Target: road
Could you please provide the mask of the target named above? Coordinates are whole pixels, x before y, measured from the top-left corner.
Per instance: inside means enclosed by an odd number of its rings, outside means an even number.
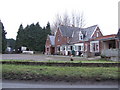
[[[41,81],[37,82],[33,81],[34,82],[29,81],[31,82],[27,81],[9,81],[7,80],[6,82],[6,80],[2,82],[2,88],[118,88],[118,84],[117,83],[107,82],[95,83],[89,84],[91,83],[84,83],[86,82],[82,83],[78,82],[77,83],[73,83],[59,82],[41,82],[43,81],[39,82]]]

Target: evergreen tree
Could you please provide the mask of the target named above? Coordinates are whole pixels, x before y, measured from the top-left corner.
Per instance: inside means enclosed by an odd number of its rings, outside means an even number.
[[[42,28],[39,24],[38,21],[35,25],[34,23],[29,26],[28,24],[27,27],[23,28],[23,27],[21,24],[19,28],[17,37],[16,42],[16,47],[18,47],[18,48],[22,46],[27,46],[25,47],[29,48],[29,50],[37,51],[44,52],[46,39],[47,39],[47,35],[50,34],[51,34],[50,25],[49,21],[47,25],[47,26]]]
[[[51,30],[50,23],[48,21],[46,28],[47,32],[46,30],[47,34],[51,35]]]
[[[24,31],[22,23],[19,27],[17,34],[16,41],[16,43],[15,48],[18,53],[19,51],[20,50],[22,45],[23,45],[23,40],[22,40],[24,37]]]
[[[0,53],[3,52],[1,53],[5,53],[5,51],[7,47],[6,34],[7,34],[5,30],[4,29],[3,23],[0,21],[0,32],[2,35],[0,38],[0,43],[2,40],[2,44],[0,44],[1,45],[3,46],[0,46]],[[2,48],[2,49],[1,50],[1,48]]]

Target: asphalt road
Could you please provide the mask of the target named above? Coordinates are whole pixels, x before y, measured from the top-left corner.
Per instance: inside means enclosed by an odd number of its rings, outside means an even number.
[[[6,82],[6,80],[2,82],[2,88],[118,88],[118,84],[117,83],[109,82],[93,83],[89,84],[91,83],[84,83],[86,82],[82,83],[78,82],[77,83],[73,83],[59,82],[35,82],[21,81],[9,81],[7,80]]]

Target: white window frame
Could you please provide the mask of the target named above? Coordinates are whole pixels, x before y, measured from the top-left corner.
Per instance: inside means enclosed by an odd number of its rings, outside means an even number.
[[[83,35],[81,31],[79,33],[79,40],[84,40],[83,39]],[[81,38],[82,36],[82,39]]]
[[[60,35],[58,35],[58,42],[60,42]]]
[[[88,45],[86,43],[85,45],[85,51],[89,50],[88,49]]]
[[[59,44],[56,48],[57,50],[57,52],[59,52],[58,48],[60,48]]]
[[[84,43],[78,43],[73,45],[77,46],[77,48],[76,52],[77,51],[79,51],[78,49],[80,49],[78,47],[81,46],[81,50],[80,51],[83,51],[84,51]]]
[[[99,37],[99,34],[98,31],[96,37]]]
[[[63,51],[63,46],[60,46],[60,51]]]
[[[100,52],[99,51],[99,41],[91,41],[90,44],[90,52]],[[93,51],[93,44],[95,44],[95,48],[95,51]],[[98,44],[98,50],[96,50],[97,49],[96,45],[97,46]]]

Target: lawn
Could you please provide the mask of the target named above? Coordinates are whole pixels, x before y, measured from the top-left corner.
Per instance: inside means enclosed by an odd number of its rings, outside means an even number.
[[[51,62],[56,63],[67,63],[65,62],[70,63],[120,63],[118,62],[110,61],[108,60],[101,59],[97,60],[82,60],[68,61],[62,61],[64,60],[59,61],[55,60],[41,61],[27,60],[0,60],[3,61],[7,61],[5,62],[9,61],[22,62],[48,62],[49,64],[49,62],[53,63]]]
[[[105,80],[117,80],[118,78],[118,67],[70,67],[66,66],[68,67],[51,66],[38,66],[32,65],[34,66],[30,65],[19,65],[7,64],[3,64],[2,67],[2,77],[5,79],[12,79],[29,80],[33,79],[36,80],[58,80],[73,81],[75,80],[76,81],[84,79],[87,80],[100,80],[98,81]]]

